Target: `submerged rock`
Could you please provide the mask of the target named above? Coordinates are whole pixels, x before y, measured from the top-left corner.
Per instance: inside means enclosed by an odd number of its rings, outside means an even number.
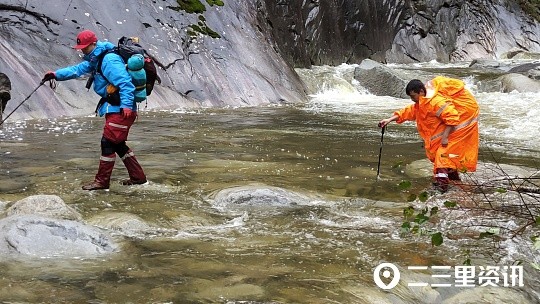
[[[122,212],[106,212],[97,215],[89,219],[87,222],[92,225],[118,233],[121,235],[129,237],[142,237],[155,234],[160,231],[165,232],[166,230],[161,228],[152,226],[136,215]]]
[[[215,196],[213,202],[214,207],[221,210],[233,209],[236,207],[289,207],[299,204],[306,204],[311,200],[306,196],[277,187],[263,186],[240,186],[221,190]]]
[[[0,254],[4,255],[19,256],[58,257],[90,257],[115,252],[119,246],[109,236],[96,228],[90,227],[78,222],[74,221],[45,218],[33,215],[15,215],[0,220]]]

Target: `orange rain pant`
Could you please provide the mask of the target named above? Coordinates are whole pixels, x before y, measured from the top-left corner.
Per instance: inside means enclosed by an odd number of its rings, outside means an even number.
[[[472,172],[476,171],[478,156],[479,136],[478,123],[479,107],[473,95],[466,89],[463,81],[445,77],[439,76],[426,83],[427,93],[425,97],[421,97],[418,103],[414,103],[407,107],[394,113],[398,118],[397,123],[412,120],[416,121],[419,134],[423,138],[427,157],[434,163],[434,173],[440,168],[454,169],[463,172]],[[443,132],[447,126],[453,126],[448,139],[448,146],[443,148],[441,144]]]

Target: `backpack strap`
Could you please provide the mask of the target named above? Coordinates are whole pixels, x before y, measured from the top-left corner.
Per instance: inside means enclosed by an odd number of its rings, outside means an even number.
[[[102,53],[98,56],[97,66],[95,72],[96,73],[100,75],[109,83],[111,83],[104,75],[102,71],[102,65],[104,58],[107,54],[114,53],[118,54],[117,49],[116,47],[112,49]]]

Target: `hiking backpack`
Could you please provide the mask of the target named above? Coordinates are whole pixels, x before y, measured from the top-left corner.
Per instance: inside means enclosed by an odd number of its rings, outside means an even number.
[[[103,60],[106,55],[110,53],[115,53],[119,55],[123,60],[126,65],[130,57],[136,54],[144,55],[144,69],[146,73],[146,95],[149,96],[153,90],[156,80],[161,84],[161,80],[157,74],[157,70],[154,61],[147,52],[138,42],[138,38],[121,37],[118,42],[117,46],[113,49],[103,53],[99,55],[97,65],[96,72],[104,77],[101,68]]]

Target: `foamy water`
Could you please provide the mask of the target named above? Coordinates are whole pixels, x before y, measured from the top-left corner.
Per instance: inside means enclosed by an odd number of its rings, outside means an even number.
[[[515,91],[507,93],[497,92],[480,92],[476,86],[478,80],[473,76],[463,77],[467,87],[475,95],[480,107],[480,129],[481,145],[487,148],[516,155],[530,155],[540,152],[540,140],[536,139],[540,131],[540,125],[537,120],[540,115],[540,93],[520,93]],[[309,81],[319,81],[314,86],[320,88],[318,92],[311,94],[309,103],[305,106],[307,110],[319,113],[342,113],[367,117],[375,121],[391,116],[393,112],[410,104],[411,100],[384,96],[376,96],[369,93],[358,85],[358,83],[350,76],[356,65],[343,65],[336,67],[321,67],[310,71]],[[394,68],[409,68],[413,67],[422,68],[465,68],[468,63],[447,64],[443,65],[435,62],[421,64],[409,65],[388,65]],[[318,71],[318,76],[313,75],[314,71]],[[390,126],[398,132],[399,128]],[[299,70],[301,76],[305,70]],[[348,87],[343,83],[349,83]]]

